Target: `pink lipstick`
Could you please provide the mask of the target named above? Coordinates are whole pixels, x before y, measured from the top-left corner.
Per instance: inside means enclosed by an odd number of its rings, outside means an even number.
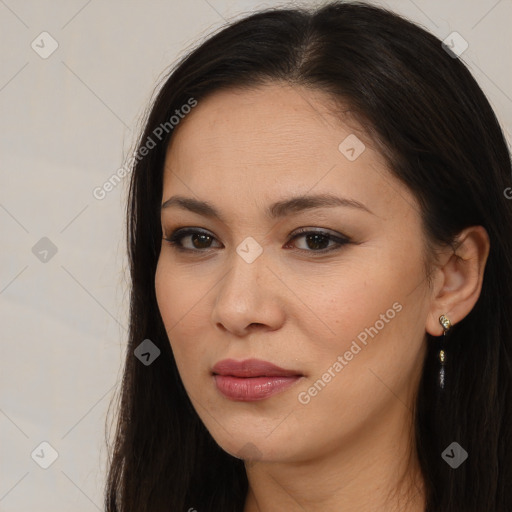
[[[288,388],[303,376],[299,371],[283,369],[269,362],[256,359],[250,359],[242,361],[238,361],[231,359],[226,359],[215,364],[212,371],[217,388],[223,395],[232,400],[239,401],[253,401],[262,400],[282,391]]]

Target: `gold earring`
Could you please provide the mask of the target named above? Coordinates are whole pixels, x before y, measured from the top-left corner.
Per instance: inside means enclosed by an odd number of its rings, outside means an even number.
[[[439,376],[439,385],[442,390],[445,386],[445,372],[446,356],[445,349],[441,348],[438,355],[440,363]],[[442,315],[439,317],[439,321],[442,326],[444,331],[443,334],[443,341],[445,341],[447,333],[451,329],[452,325],[450,321],[446,315]]]
[[[439,317],[439,321],[442,326],[444,330],[444,336],[449,331],[452,326],[450,321],[446,315],[442,315]]]

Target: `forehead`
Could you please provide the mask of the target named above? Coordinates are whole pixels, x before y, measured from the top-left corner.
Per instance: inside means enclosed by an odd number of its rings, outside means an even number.
[[[178,125],[168,148],[164,172],[164,196],[171,191],[191,193],[199,197],[216,196],[233,202],[237,195],[242,202],[260,193],[266,197],[275,189],[275,198],[291,194],[305,194],[311,190],[316,193],[329,192],[336,189],[363,202],[381,202],[383,207],[393,201],[393,189],[399,189],[402,196],[408,192],[397,182],[385,195],[390,182],[397,181],[388,171],[386,162],[351,115],[341,115],[341,109],[326,93],[289,85],[270,84],[252,89],[232,89],[215,92],[204,99]],[[346,157],[347,144],[362,152],[356,159]]]
[[[285,84],[270,84],[250,89],[229,89],[216,92],[199,101],[197,106],[176,127],[168,149],[167,162],[182,163],[185,159],[188,168],[198,163],[203,165],[205,160],[212,165],[230,163],[250,164],[260,170],[304,167],[298,163],[315,161],[318,166],[324,166],[334,158],[342,157],[338,146],[348,135],[357,135],[368,150],[372,145],[357,122],[347,113],[341,118],[341,106],[335,106],[333,99],[323,92]],[[377,152],[372,150],[372,157],[384,165],[383,160]]]
[[[366,137],[353,119],[348,127],[349,115],[341,123],[339,107],[335,110],[334,100],[325,93],[285,84],[269,84],[258,88],[246,89],[229,89],[216,92],[199,101],[197,106],[178,126],[171,142],[170,149],[180,144],[198,151],[197,156],[203,155],[207,149],[202,149],[209,145],[234,153],[241,151],[248,156],[260,150],[264,145],[267,154],[271,152],[276,155],[284,153],[290,158],[300,150],[307,152],[317,148],[322,139],[325,147],[338,140],[341,135],[359,130],[360,139]],[[314,138],[315,144],[304,144]]]

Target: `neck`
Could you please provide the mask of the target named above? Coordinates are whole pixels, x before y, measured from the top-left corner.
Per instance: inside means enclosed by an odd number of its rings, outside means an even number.
[[[355,433],[336,450],[331,449],[313,459],[284,462],[260,462],[246,465],[249,487],[244,512],[272,512],[276,510],[322,512],[330,511],[347,512],[425,512],[425,499],[423,480],[415,453],[411,414],[401,401],[394,400],[394,411],[388,410],[384,422],[382,415],[378,420]]]

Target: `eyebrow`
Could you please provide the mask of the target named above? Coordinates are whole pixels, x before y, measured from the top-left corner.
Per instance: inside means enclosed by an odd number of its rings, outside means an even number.
[[[265,214],[271,219],[277,219],[292,214],[311,209],[329,207],[348,207],[362,210],[374,215],[366,206],[358,201],[329,194],[319,194],[315,195],[298,196],[276,202],[267,207]],[[161,210],[174,206],[211,218],[217,219],[225,223],[225,219],[218,209],[208,202],[195,199],[179,195],[175,195],[165,201],[161,206]]]

